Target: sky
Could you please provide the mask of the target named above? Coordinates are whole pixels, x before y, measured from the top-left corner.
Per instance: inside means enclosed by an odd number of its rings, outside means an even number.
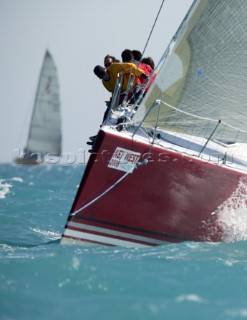
[[[69,155],[65,161],[79,163],[86,161],[89,155],[87,143],[88,137],[96,134],[102,121],[105,108],[104,100],[109,100],[110,95],[103,86],[101,82],[93,73],[93,67],[99,64],[103,65],[104,56],[109,54],[121,59],[121,53],[125,48],[143,51],[163,0],[89,0],[0,0],[0,158],[0,163],[13,161],[18,149],[22,152],[26,144],[31,116],[39,75],[45,52],[48,48],[53,57],[57,68],[60,88],[62,127],[62,147],[63,153]],[[157,64],[191,5],[194,0],[165,0],[163,6],[143,56],[151,56]],[[85,157],[80,156],[85,152]]]

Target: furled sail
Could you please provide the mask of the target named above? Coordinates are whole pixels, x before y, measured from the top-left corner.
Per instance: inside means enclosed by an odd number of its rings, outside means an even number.
[[[46,51],[43,62],[42,68],[40,74],[35,100],[30,127],[25,153],[29,154],[38,152],[42,157],[46,154],[49,153],[61,154],[61,121],[60,108],[59,85],[56,67],[50,53]]]
[[[163,129],[206,137],[214,132],[214,137],[219,140],[224,138],[226,142],[233,141],[246,142],[247,120],[246,76],[247,60],[247,0],[196,0],[193,4],[162,58],[156,79],[143,101],[140,113],[144,106],[147,111],[156,99],[160,100],[160,108],[153,108],[145,120],[145,124],[152,127],[156,125],[157,114],[159,111],[159,119],[158,126]]]

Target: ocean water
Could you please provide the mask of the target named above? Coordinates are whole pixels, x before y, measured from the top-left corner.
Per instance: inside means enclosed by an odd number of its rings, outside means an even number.
[[[92,247],[70,246],[61,246],[59,242],[68,214],[84,169],[84,166],[27,166],[4,164],[0,166],[0,217],[1,221],[0,238],[0,320],[21,319],[83,319],[114,320],[141,319],[187,319],[191,320],[216,319],[247,319],[247,243],[243,236],[237,241],[225,243],[201,243],[187,242],[142,249],[129,249],[117,247],[96,246]]]

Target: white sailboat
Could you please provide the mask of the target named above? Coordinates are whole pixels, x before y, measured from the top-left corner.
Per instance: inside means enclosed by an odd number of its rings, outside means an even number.
[[[45,54],[39,78],[38,86],[35,99],[31,120],[27,142],[24,152],[19,157],[15,159],[15,163],[28,164],[39,164],[44,161],[46,155],[50,154],[55,155],[61,155],[61,145],[62,141],[61,126],[60,100],[59,93],[59,85],[57,71],[53,58],[48,49]]]

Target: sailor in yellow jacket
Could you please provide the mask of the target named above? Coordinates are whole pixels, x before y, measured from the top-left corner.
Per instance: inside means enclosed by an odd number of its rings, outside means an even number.
[[[134,63],[126,62],[124,63],[114,62],[106,69],[100,66],[96,66],[94,69],[94,73],[102,80],[102,83],[107,90],[112,93],[114,92],[115,85],[118,77],[122,72],[123,74],[123,81],[122,85],[121,92],[123,92],[127,89],[130,78],[133,76],[133,80],[132,87],[136,85],[138,77],[142,77],[147,78],[147,76],[142,69],[138,68]]]

